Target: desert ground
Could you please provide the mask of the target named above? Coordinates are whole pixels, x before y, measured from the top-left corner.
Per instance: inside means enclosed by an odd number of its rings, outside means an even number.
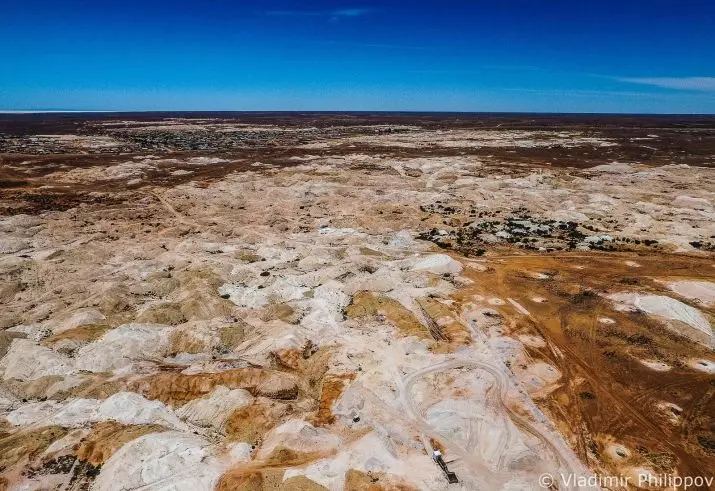
[[[715,117],[413,114],[129,113],[113,114],[0,115],[0,489],[123,490],[539,490],[543,473],[557,476],[549,489],[597,489],[602,486],[562,481],[559,475],[624,477],[608,489],[665,489],[656,478],[715,475],[715,150]],[[453,484],[433,456],[437,450],[457,480]],[[689,489],[715,489],[702,483]]]

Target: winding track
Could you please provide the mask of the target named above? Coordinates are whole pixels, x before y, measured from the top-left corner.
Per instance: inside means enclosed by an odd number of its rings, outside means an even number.
[[[506,398],[509,385],[509,379],[504,373],[485,363],[465,360],[453,360],[432,365],[416,371],[404,379],[401,386],[400,395],[401,403],[411,418],[419,423],[420,427],[429,429],[421,436],[427,452],[430,456],[433,450],[427,436],[437,439],[441,442],[445,443],[448,448],[459,457],[463,458],[472,471],[476,473],[485,484],[489,483],[488,489],[493,489],[513,478],[513,473],[509,473],[499,470],[495,472],[489,468],[472,454],[457,443],[448,439],[436,432],[417,410],[415,402],[410,395],[413,385],[423,377],[431,373],[462,367],[471,367],[485,371],[493,377],[499,394],[499,401],[504,412],[518,427],[534,436],[548,448],[565,474],[574,474],[569,462],[547,435],[542,432],[511,409],[506,403]],[[498,467],[502,467],[503,455],[512,434],[508,433],[503,445]],[[577,490],[581,488],[574,484],[574,486],[567,486],[566,489]]]

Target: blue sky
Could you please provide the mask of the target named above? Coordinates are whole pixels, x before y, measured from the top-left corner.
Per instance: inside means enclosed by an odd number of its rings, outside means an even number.
[[[704,0],[582,0],[516,0],[370,1],[276,1],[246,2],[238,0],[154,1],[0,0],[0,110],[72,109],[77,110],[377,110],[715,113],[715,2]]]

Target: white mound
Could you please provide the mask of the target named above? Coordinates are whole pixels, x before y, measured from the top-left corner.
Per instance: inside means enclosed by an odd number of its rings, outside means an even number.
[[[705,344],[711,344],[713,337],[713,333],[709,322],[705,316],[698,310],[690,306],[670,297],[658,295],[643,295],[636,293],[620,293],[610,295],[609,298],[614,301],[622,307],[629,307],[666,320],[677,321],[687,325],[694,329],[694,333],[680,333],[686,335],[699,341],[705,341]]]
[[[11,412],[7,417],[8,422],[16,426],[37,425],[57,425],[65,427],[80,427],[85,425],[102,421],[114,420],[126,425],[147,424],[157,424],[173,428],[183,428],[182,424],[169,408],[159,401],[150,401],[138,394],[129,392],[121,392],[115,394],[103,401],[94,399],[75,399],[68,402],[46,401],[27,404]]]
[[[133,362],[162,356],[168,347],[168,336],[163,326],[147,324],[125,324],[108,332],[99,340],[79,349],[76,356],[76,368],[96,372],[110,371],[127,366]]]
[[[9,423],[16,426],[24,426],[40,422],[49,418],[54,414],[62,410],[63,404],[51,400],[46,401],[31,403],[23,406],[9,413],[6,418]]]
[[[280,278],[265,288],[259,288],[259,285],[245,287],[225,284],[219,288],[220,295],[228,295],[231,302],[241,307],[256,308],[264,307],[272,302],[279,303],[302,299],[309,288],[299,284],[295,278]]]
[[[626,163],[612,162],[612,163],[595,166],[589,169],[589,170],[598,172],[613,173],[621,174],[626,173],[631,173],[636,171],[631,165]]]
[[[218,479],[223,471],[223,467],[219,465],[210,458],[207,451],[208,442],[197,436],[178,432],[165,432],[145,435],[126,444],[103,465],[102,470],[91,489],[95,491],[122,491],[136,489],[154,490],[193,491],[213,490]]]
[[[403,249],[407,248],[413,245],[414,241],[410,232],[406,230],[401,230],[394,234],[389,243],[390,246],[393,247]]]
[[[82,326],[87,325],[100,323],[101,321],[105,320],[105,316],[95,309],[83,309],[74,313],[73,315],[57,325],[53,327],[53,332],[55,334]]]
[[[310,313],[301,320],[301,326],[319,332],[324,329],[338,329],[338,323],[342,318],[342,311],[350,303],[350,298],[342,291],[340,282],[335,281],[330,281],[315,289],[313,298],[310,303],[311,307]]]
[[[228,162],[228,160],[220,158],[214,157],[209,157],[204,156],[200,157],[193,157],[189,159],[186,163],[193,165],[203,165],[218,164]]]
[[[97,411],[97,417],[99,421],[108,420],[115,420],[123,424],[157,424],[177,428],[183,426],[175,414],[160,401],[151,401],[138,394],[131,392],[120,392],[109,397],[100,404]]]
[[[275,448],[281,446],[301,452],[305,452],[328,451],[337,448],[341,443],[341,439],[327,430],[322,428],[317,428],[305,421],[297,419],[292,419],[277,427],[268,433],[265,438],[258,455],[259,458],[267,458]]]
[[[74,371],[72,360],[45,347],[36,344],[32,341],[27,339],[14,339],[6,355],[0,362],[0,368],[3,372],[3,379],[33,380],[50,375],[65,375]]]
[[[702,198],[693,197],[687,196],[677,196],[673,201],[673,205],[677,207],[683,208],[687,208],[699,210],[711,211],[713,207],[709,200]]]
[[[24,239],[9,237],[4,237],[0,239],[0,254],[9,254],[14,253],[26,248],[30,245],[29,241]]]
[[[344,486],[345,473],[350,469],[355,469],[365,472],[385,472],[408,478],[407,474],[417,475],[434,470],[433,465],[423,470],[416,468],[409,469],[409,464],[397,458],[392,447],[372,431],[355,442],[339,449],[339,453],[331,458],[319,460],[303,468],[298,467],[287,469],[284,479],[302,475],[332,490],[342,490]]]
[[[663,372],[671,370],[671,366],[665,363],[653,360],[639,360],[640,363],[651,369],[655,371]]]
[[[444,254],[435,254],[422,259],[413,264],[412,269],[414,271],[425,271],[437,274],[459,274],[462,270],[462,264],[449,256]]]
[[[526,334],[517,335],[517,339],[523,344],[528,346],[540,348],[546,346],[546,342],[543,338],[539,336]]]
[[[701,359],[692,359],[687,362],[687,365],[694,369],[708,373],[715,374],[715,362],[711,360]]]
[[[198,426],[221,429],[232,412],[243,407],[250,405],[254,399],[248,391],[241,389],[232,390],[223,386],[219,386],[209,395],[203,398],[194,400],[186,404],[176,411],[177,415],[182,419]]]
[[[698,301],[707,307],[715,304],[715,283],[707,281],[677,281],[679,282],[670,283],[668,286],[671,290],[682,297]]]

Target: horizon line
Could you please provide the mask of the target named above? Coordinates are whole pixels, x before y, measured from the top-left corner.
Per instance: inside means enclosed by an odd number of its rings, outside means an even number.
[[[49,109],[47,110],[0,110],[0,115],[47,114],[112,114],[163,113],[272,113],[276,114],[295,113],[330,114],[371,113],[394,114],[399,113],[422,114],[523,114],[546,115],[583,115],[648,116],[710,116],[715,117],[715,113],[675,112],[604,112],[570,111],[490,111],[468,110],[464,111],[446,110],[329,110],[298,110],[294,109],[276,110],[245,110],[223,109],[219,110],[203,109],[182,109],[122,110],[77,110],[71,109],[61,110]]]

